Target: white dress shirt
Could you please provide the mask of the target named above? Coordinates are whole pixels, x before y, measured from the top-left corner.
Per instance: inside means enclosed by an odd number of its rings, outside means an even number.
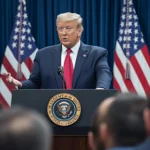
[[[71,60],[72,58],[73,68],[75,68],[75,66],[76,60],[80,46],[80,42],[81,44],[80,39],[79,41],[75,46],[71,48],[72,52],[70,54]],[[67,49],[63,44],[62,46],[61,59],[61,66],[64,66],[64,62],[67,54]]]

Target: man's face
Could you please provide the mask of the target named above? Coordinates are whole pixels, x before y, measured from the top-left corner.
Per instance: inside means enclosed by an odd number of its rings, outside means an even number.
[[[58,34],[60,41],[65,47],[70,48],[74,47],[76,45],[80,38],[82,32],[81,28],[78,28],[77,25],[76,21],[71,21],[63,22],[59,21],[58,23],[57,21],[57,28]]]

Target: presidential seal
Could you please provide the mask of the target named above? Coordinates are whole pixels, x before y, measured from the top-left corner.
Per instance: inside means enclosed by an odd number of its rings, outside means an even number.
[[[60,93],[62,94],[58,94],[51,98],[48,104],[47,109],[48,115],[51,120],[51,121],[60,126],[68,126],[73,124],[79,119],[81,112],[81,106],[77,98],[70,94],[66,93]]]

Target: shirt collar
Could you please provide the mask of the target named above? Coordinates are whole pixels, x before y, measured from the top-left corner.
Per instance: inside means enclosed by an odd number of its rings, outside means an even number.
[[[75,46],[71,48],[72,52],[76,54],[77,56],[78,52],[80,45],[81,41],[79,40]],[[66,53],[67,48],[63,45],[62,46],[62,53]]]

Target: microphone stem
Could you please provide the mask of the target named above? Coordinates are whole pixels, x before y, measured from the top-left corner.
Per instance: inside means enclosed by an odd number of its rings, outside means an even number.
[[[66,89],[66,81],[65,81],[63,73],[60,73],[63,81],[64,89]]]

